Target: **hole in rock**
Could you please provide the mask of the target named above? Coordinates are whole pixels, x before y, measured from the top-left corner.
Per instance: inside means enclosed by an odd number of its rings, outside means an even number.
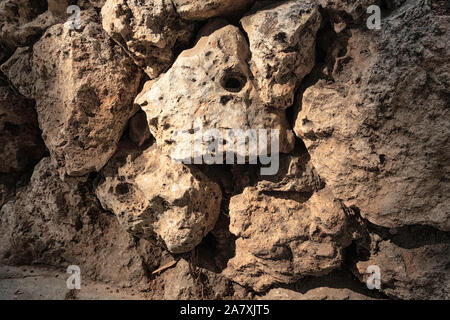
[[[239,73],[229,73],[222,78],[221,83],[221,84],[223,88],[230,92],[240,92],[246,84],[247,80],[245,76]]]

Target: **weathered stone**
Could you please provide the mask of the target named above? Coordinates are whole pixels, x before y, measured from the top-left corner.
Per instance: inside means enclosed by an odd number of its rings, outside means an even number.
[[[331,83],[322,80],[305,91],[295,125],[295,133],[303,139],[311,156],[311,161],[318,173],[335,195],[349,206],[357,207],[363,217],[375,224],[387,227],[420,224],[433,226],[442,230],[450,230],[450,152],[448,145],[450,127],[448,101],[450,42],[450,16],[434,16],[427,5],[420,1],[412,0],[391,15],[383,19],[384,23],[380,31],[375,34],[364,30],[352,30],[346,55],[337,59],[333,75],[335,80]]]
[[[235,145],[235,138],[226,134],[226,129],[240,129],[244,131],[251,129],[280,129],[279,151],[290,152],[294,146],[294,138],[286,119],[284,110],[265,107],[260,101],[247,62],[250,54],[246,40],[237,27],[231,26],[220,27],[221,23],[216,21],[213,25],[220,28],[214,32],[209,24],[200,34],[202,35],[194,48],[182,52],[170,70],[162,76],[137,97],[135,101],[146,112],[151,132],[156,139],[158,146],[167,155],[174,156],[179,160],[190,160],[192,156],[189,146],[194,148],[198,157],[212,154],[209,149],[211,142],[195,134],[212,129],[219,131],[224,139],[223,153]],[[195,148],[198,142],[201,148]],[[176,143],[172,142],[182,138]],[[239,151],[234,150],[237,155]]]
[[[343,259],[342,248],[350,244],[351,240],[346,232],[346,216],[340,203],[334,199],[333,195],[327,188],[313,194],[307,201],[281,196],[273,196],[258,192],[252,188],[246,188],[243,194],[232,197],[230,201],[230,231],[237,236],[235,257],[230,260],[223,274],[239,284],[252,287],[255,291],[261,291],[275,284],[291,283],[306,275],[323,275],[340,266]]]
[[[274,5],[271,1],[263,3],[270,6],[261,8],[261,3],[253,10],[259,10],[243,18],[241,23],[249,38],[251,55],[250,67],[256,81],[258,91],[260,91],[262,100],[265,104],[278,108],[287,108],[293,105],[295,88],[312,69],[315,63],[315,38],[321,22],[321,16],[315,1],[288,1]]]
[[[32,75],[32,48],[28,47],[23,47],[17,49],[11,57],[2,65],[1,65],[0,69],[8,78],[14,86],[19,92],[21,94],[27,98],[32,99],[34,98],[34,78]]]
[[[50,152],[52,159],[61,169],[62,173],[77,176],[100,170],[114,153],[118,142],[129,119],[137,110],[132,103],[138,89],[141,76],[140,71],[124,53],[119,46],[113,44],[102,30],[95,13],[89,11],[82,14],[82,31],[71,31],[62,24],[50,28],[39,42],[35,44],[33,55],[33,69],[35,74],[36,106],[44,140]]]
[[[33,101],[24,98],[16,93],[0,78],[0,173],[20,172],[32,168],[44,155],[45,151],[45,147],[41,138],[35,111],[33,107]]]
[[[166,0],[156,0],[143,3],[142,1],[136,0],[108,0],[102,9],[103,27],[110,36],[128,52],[138,66],[139,66],[147,73],[150,78],[155,78],[169,67],[174,58],[173,48],[189,44],[194,25],[183,22],[176,13],[172,1]]]
[[[135,236],[152,240],[156,238],[159,243],[173,253],[181,253],[191,251],[213,227],[218,217],[222,196],[218,185],[209,181],[207,177],[195,168],[176,163],[166,156],[160,154],[155,147],[148,148],[142,155],[137,156],[136,152],[125,150],[130,147],[124,146],[123,150],[114,157],[103,172],[104,179],[96,189],[96,193],[104,208],[115,213],[125,228]]]
[[[31,45],[36,42],[45,30],[59,21],[60,20],[49,11],[46,11],[47,7],[47,1],[43,0],[32,1],[24,0],[7,0],[0,3],[0,38],[3,42],[5,46],[14,51],[18,47],[22,47]]]
[[[56,170],[52,165],[49,158],[44,158],[36,167],[28,187],[21,191],[15,200],[5,204],[0,210],[0,259],[3,264],[40,264],[66,267],[71,264],[80,266],[82,275],[96,280],[113,281],[118,285],[146,284],[145,268],[153,269],[158,265],[161,249],[151,245],[143,239],[137,242],[127,233],[123,232],[115,217],[102,210],[96,198],[89,191],[89,183],[86,178],[75,178],[67,177],[65,181],[61,181]],[[143,259],[140,253],[145,254]]]
[[[427,227],[416,226],[388,230],[389,234],[382,234],[374,233],[370,235],[369,257],[360,260],[356,265],[356,274],[365,284],[374,270],[368,267],[373,266],[379,267],[381,286],[380,290],[389,296],[399,299],[413,300],[422,299],[441,299],[446,300],[450,299],[450,234]]]
[[[255,1],[253,0],[173,0],[177,12],[183,19],[190,20],[206,20],[213,17],[236,15],[245,10]]]

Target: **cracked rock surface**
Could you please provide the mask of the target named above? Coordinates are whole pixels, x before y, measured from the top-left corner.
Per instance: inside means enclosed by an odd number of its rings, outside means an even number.
[[[0,0],[0,298],[10,299],[92,299],[92,280],[99,290],[96,298],[147,299],[282,299],[291,300],[450,299],[450,116],[449,112],[450,62],[450,11],[447,2],[439,0],[234,0]],[[65,282],[55,278],[70,265],[78,265],[87,284],[77,295],[62,288]],[[73,4],[80,8],[80,27],[72,30],[68,21],[75,16],[66,10]],[[371,5],[379,5],[381,28],[372,30],[367,23],[376,13]],[[32,278],[28,269],[51,275]]]

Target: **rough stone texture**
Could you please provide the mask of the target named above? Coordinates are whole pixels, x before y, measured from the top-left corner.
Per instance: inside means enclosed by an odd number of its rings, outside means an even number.
[[[139,85],[141,74],[133,63],[123,52],[119,46],[113,44],[102,30],[95,12],[89,11],[82,14],[82,30],[78,32],[68,30],[62,23],[49,29],[40,41],[34,46],[33,69],[36,77],[35,88],[38,117],[44,140],[51,154],[52,159],[61,169],[62,173],[78,176],[100,170],[114,153],[120,138],[129,118],[137,111],[132,102]]]
[[[86,178],[67,178],[63,183],[48,158],[44,158],[36,167],[28,187],[21,191],[15,200],[5,204],[0,211],[0,262],[7,264],[40,264],[65,267],[72,264],[80,266],[84,276],[103,281],[112,281],[118,285],[145,284],[145,265],[151,270],[157,266],[161,251],[144,240],[136,241],[122,230],[115,217],[102,210],[97,200],[89,191],[89,184]],[[145,254],[143,259],[139,253]]]
[[[230,231],[239,238],[236,241],[236,255],[229,262],[223,274],[239,284],[252,287],[256,291],[262,291],[272,285],[283,283],[291,283],[303,276],[312,275],[323,275],[334,269],[339,267],[343,259],[342,248],[350,244],[351,240],[346,232],[346,215],[341,205],[326,188],[314,194],[308,199],[292,199],[281,196],[272,196],[260,193],[251,188],[246,188],[242,194],[233,197],[230,201]]]
[[[357,206],[363,217],[375,224],[388,227],[419,224],[429,225],[444,230],[450,230],[450,179],[450,155],[448,145],[450,128],[448,103],[450,42],[450,16],[434,16],[424,2],[412,0],[384,20],[382,28],[378,33],[361,30],[353,30],[349,41],[346,55],[337,60],[333,76],[336,81],[328,83],[323,79],[305,91],[294,129],[297,135],[303,139],[311,156],[311,160],[318,173],[335,195],[344,201],[347,206]]]
[[[314,288],[303,294],[298,292],[287,289],[279,288],[275,289],[271,289],[266,295],[260,298],[260,300],[372,300],[372,298],[353,291],[349,289],[345,288],[336,288],[320,287],[318,288]]]
[[[2,65],[1,65],[0,69],[8,78],[21,95],[27,98],[32,99],[34,98],[34,78],[32,75],[32,48],[28,47],[23,47],[17,49],[11,57]]]
[[[124,47],[134,60],[136,64],[143,68],[150,78],[155,78],[169,67],[174,57],[174,48],[187,45],[191,37],[193,29],[193,25],[183,22],[178,16],[171,0],[159,0],[149,1],[144,3],[138,0],[108,0],[102,9],[103,27],[110,36],[119,44]]]
[[[135,101],[146,112],[151,132],[164,153],[180,160],[191,160],[191,153],[189,149],[181,150],[180,144],[192,145],[184,139],[191,136],[201,145],[202,150],[196,150],[199,155],[211,154],[208,148],[209,142],[198,140],[195,133],[201,130],[216,129],[223,133],[225,153],[228,146],[234,145],[234,138],[227,136],[223,130],[230,129],[280,129],[280,152],[290,152],[294,146],[294,138],[285,117],[284,110],[267,108],[261,102],[253,82],[247,61],[250,55],[247,42],[238,28],[230,25],[221,28],[221,21],[215,21],[200,32],[201,36],[194,48],[182,52],[169,71],[162,76],[138,96]],[[183,141],[175,143],[170,142],[182,137]]]
[[[190,20],[206,20],[213,17],[236,15],[248,8],[255,0],[173,0],[177,12],[183,19]]]
[[[176,163],[168,157],[163,155],[154,147],[148,149],[138,156],[132,153],[126,154],[126,146],[124,146],[123,151],[119,152],[103,172],[104,180],[96,189],[96,193],[104,208],[115,213],[128,231],[139,238],[154,239],[173,253],[181,253],[191,251],[214,226],[219,213],[222,196],[218,185],[208,180],[206,176],[195,168]]]
[[[43,0],[35,0],[31,1],[25,0],[7,0],[0,2],[0,41],[9,49],[14,51],[15,48],[31,45],[39,38],[46,29],[59,21],[59,18],[53,15],[51,11],[46,11],[47,7],[47,1]]]
[[[287,108],[293,105],[295,88],[312,69],[315,63],[315,38],[321,22],[321,17],[317,5],[312,1],[289,1],[275,5],[271,2],[264,2],[268,7],[260,8],[262,4],[258,4],[254,10],[258,11],[243,18],[240,22],[249,39],[251,55],[250,68],[252,73],[255,77],[258,91],[260,91],[262,100],[265,104],[278,108]]]
[[[369,266],[374,265],[380,267],[381,291],[391,297],[399,299],[450,299],[450,234],[430,228],[416,226],[371,233],[369,247],[368,245],[369,257],[357,262],[355,272],[365,284],[370,274],[366,273]]]
[[[0,78],[0,173],[4,173],[21,172],[33,167],[44,155],[45,151],[45,147],[41,138],[35,111],[33,108],[33,101],[28,100],[14,92],[12,88],[10,87]]]

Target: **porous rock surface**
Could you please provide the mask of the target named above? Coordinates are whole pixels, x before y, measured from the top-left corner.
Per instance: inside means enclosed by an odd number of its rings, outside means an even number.
[[[169,66],[173,59],[174,54],[173,50],[175,46],[179,46],[186,45],[189,41],[194,25],[183,22],[177,14],[174,6],[171,0],[158,0],[145,2],[137,0],[108,0],[102,8],[102,19],[103,27],[110,36],[127,51],[134,60],[136,64],[143,68],[150,78],[155,78]]]
[[[132,102],[140,83],[141,73],[119,46],[112,43],[102,28],[97,14],[91,10],[82,14],[83,27],[81,31],[70,30],[63,24],[58,24],[49,29],[41,39],[34,45],[33,56],[33,69],[35,80],[36,107],[40,126],[43,132],[43,138],[54,162],[60,167],[63,174],[79,176],[100,170],[114,153],[118,142],[129,120],[137,111]]]
[[[442,230],[450,231],[450,182],[445,177],[450,174],[448,141],[450,129],[448,101],[450,33],[449,16],[434,17],[429,7],[420,2],[409,1],[409,6],[402,7],[397,13],[406,17],[400,20],[395,16],[386,18],[380,32],[376,34],[366,30],[353,30],[347,46],[347,53],[338,59],[334,83],[321,80],[304,91],[301,103],[301,109],[297,116],[294,131],[305,143],[311,156],[311,160],[321,178],[346,205],[358,207],[363,217],[375,224],[387,227],[420,224],[432,226]],[[410,37],[408,32],[417,32],[418,38]]]
[[[448,104],[450,9],[444,0],[357,1],[335,0],[232,1],[228,0],[187,1],[183,0],[0,0],[0,265],[49,265],[64,271],[68,265],[79,265],[85,278],[139,290],[139,298],[162,299],[450,299],[449,241],[450,224],[449,149],[450,121]],[[260,141],[258,149],[231,149],[238,139],[244,145],[262,128],[271,134],[279,131],[279,152]],[[249,160],[269,152],[278,169],[272,176],[262,174],[263,160],[255,164]],[[223,159],[221,152],[229,152],[246,163],[232,164],[194,162],[212,155]],[[80,29],[69,30],[67,6],[78,5],[81,11]],[[369,30],[370,5],[381,6],[381,29]],[[370,290],[366,284],[374,267],[380,270],[380,288]],[[224,138],[222,151],[218,147],[218,136]]]
[[[146,150],[134,159],[132,154],[128,155],[117,154],[108,166],[103,172],[105,179],[95,191],[104,208],[110,210],[116,214],[126,230],[140,238],[152,239],[157,238],[163,246],[173,253],[181,253],[191,251],[214,226],[218,216],[222,197],[220,189],[216,183],[209,181],[207,177],[195,168],[191,168],[174,162],[168,157],[161,154],[155,147]]]
[[[247,60],[250,56],[249,47],[243,34],[237,27],[230,25],[222,26],[224,21],[215,21],[205,27],[195,47],[182,52],[170,69],[151,85],[148,89],[141,92],[135,102],[146,112],[151,132],[164,153],[178,160],[189,160],[193,158],[190,146],[199,143],[202,148],[196,150],[198,156],[203,156],[208,153],[209,142],[201,136],[197,138],[194,132],[204,132],[208,130],[218,130],[223,138],[223,152],[227,152],[229,146],[235,146],[234,135],[227,135],[225,129],[240,129],[244,131],[251,129],[276,129],[280,131],[279,148],[281,152],[290,152],[295,144],[293,135],[283,110],[266,107],[259,96],[259,92],[255,86]],[[187,146],[182,150],[177,150],[178,145],[171,142],[178,140]],[[192,142],[186,141],[191,136]],[[174,87],[180,88],[175,92]]]

